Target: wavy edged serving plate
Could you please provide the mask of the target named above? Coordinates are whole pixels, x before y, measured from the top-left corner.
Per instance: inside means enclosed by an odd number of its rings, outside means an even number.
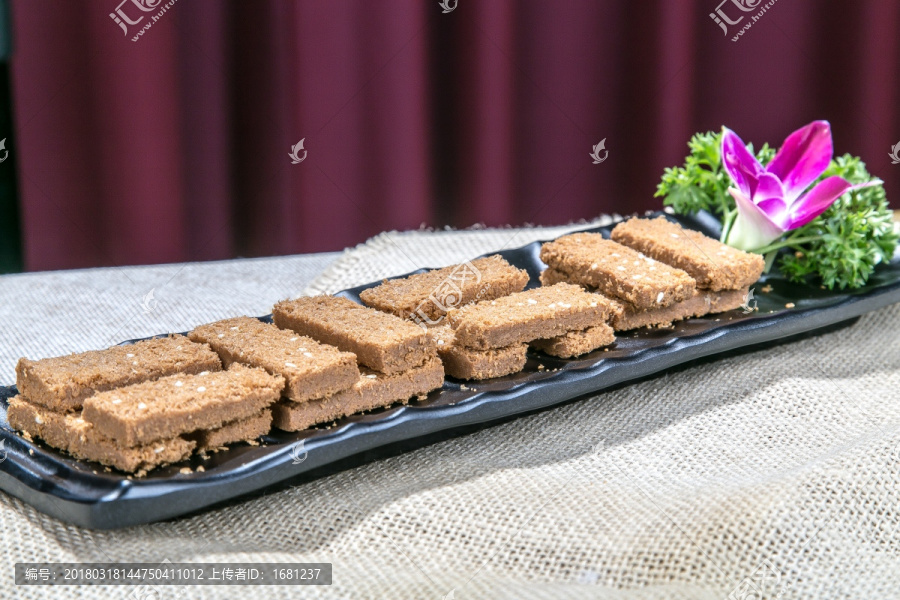
[[[173,518],[236,499],[291,480],[299,481],[347,462],[348,457],[377,455],[377,450],[409,443],[425,444],[468,426],[514,417],[651,375],[690,361],[832,328],[873,310],[900,301],[900,251],[889,264],[880,265],[865,288],[848,292],[827,291],[815,286],[792,284],[776,273],[765,275],[755,287],[756,311],[746,313],[742,310],[681,322],[671,329],[643,330],[619,335],[613,346],[569,361],[531,352],[524,372],[464,386],[451,379],[425,399],[341,419],[336,426],[289,433],[275,431],[256,446],[239,444],[218,453],[152,471],[140,480],[62,454],[38,442],[30,442],[10,430],[6,416],[7,400],[17,393],[15,387],[0,388],[0,489],[63,521],[90,528],[112,529]],[[518,248],[499,252],[511,263],[530,272],[530,288],[538,285],[538,275],[545,265],[539,260],[540,241]],[[719,224],[708,214],[691,217],[667,217],[714,236]],[[354,300],[369,285],[347,290],[339,294]],[[611,226],[585,230],[609,234]],[[760,291],[767,283],[773,289],[767,293]],[[178,472],[187,465],[192,473]]]

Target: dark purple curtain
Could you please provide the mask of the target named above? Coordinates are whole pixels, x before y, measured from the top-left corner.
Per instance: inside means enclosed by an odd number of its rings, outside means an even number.
[[[778,143],[796,127],[820,117],[832,121],[837,151],[862,155],[894,200],[900,195],[900,166],[893,166],[887,153],[900,139],[900,50],[897,33],[900,5],[894,0],[864,0],[842,3],[813,0],[779,0],[735,42],[730,39],[750,18],[724,32],[710,17],[720,1],[462,0],[452,12],[443,13],[438,1],[304,0],[177,0],[161,15],[163,0],[13,0],[13,76],[16,134],[27,268],[32,270],[253,256],[342,249],[384,230],[450,225],[556,224],[609,212],[627,213],[660,206],[652,195],[663,168],[682,161],[690,134],[727,124],[748,141]],[[605,137],[609,156],[602,164],[591,164],[590,148]],[[302,138],[307,155],[303,162],[291,165],[290,150]],[[118,8],[135,23],[122,30],[110,17]],[[741,14],[729,3],[721,8],[734,20]],[[156,8],[143,13],[135,3]],[[136,42],[131,38],[152,21]]]

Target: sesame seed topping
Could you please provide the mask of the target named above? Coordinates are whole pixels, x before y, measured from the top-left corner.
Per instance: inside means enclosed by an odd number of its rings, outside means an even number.
[[[224,338],[225,334],[223,333],[219,333],[217,337],[220,338],[218,339]]]
[[[129,353],[125,355],[129,358],[133,358],[134,356],[134,354],[133,353]]]
[[[444,340],[437,340],[437,344],[439,345],[443,345],[445,344]]]
[[[179,380],[180,381],[176,381],[174,385],[177,387],[181,387],[183,386],[183,382]]]
[[[679,235],[674,233],[669,234],[674,238],[679,238]]]
[[[312,353],[308,352],[303,352],[303,355],[307,357],[311,358],[313,357]]]
[[[590,307],[597,307],[597,302],[591,302],[590,305]]]
[[[232,332],[233,331],[239,331],[239,327],[235,326],[230,328]]]
[[[624,266],[619,266],[618,265],[617,270],[624,271],[626,270]]]
[[[593,263],[591,266],[591,270],[596,270],[598,268],[598,264],[597,263]]]
[[[369,374],[365,376],[370,379],[376,379],[377,377],[377,375],[373,374]]]
[[[208,375],[209,373],[209,371],[203,371],[198,375],[203,376]]]
[[[111,401],[113,405],[114,404],[121,404],[122,402],[122,400],[118,398],[116,398]]]
[[[551,303],[550,305],[549,303],[549,308],[554,308],[556,307],[556,303]]]
[[[527,299],[528,304],[534,305],[537,304],[537,301],[533,299]]]
[[[659,292],[656,302],[659,303],[661,303],[664,298],[665,295],[664,292]]]
[[[154,449],[154,453],[158,454],[164,451],[165,447],[163,446],[161,446]]]
[[[202,386],[199,386],[197,389],[198,392],[202,392],[201,393],[206,391],[206,387]]]
[[[140,409],[146,409],[147,407],[148,406],[144,403],[142,402],[138,404],[137,408]]]
[[[297,365],[293,363],[289,362],[285,362],[285,366],[291,368],[297,368]]]
[[[298,340],[300,338],[298,337],[293,337],[289,339],[291,340],[289,341],[293,342]]]
[[[34,421],[38,424],[43,424],[43,421],[39,415],[36,415]]]
[[[139,365],[138,364],[138,361],[134,361],[131,363],[135,366]]]

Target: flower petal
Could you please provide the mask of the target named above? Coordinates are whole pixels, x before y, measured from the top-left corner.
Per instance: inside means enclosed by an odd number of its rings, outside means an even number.
[[[730,177],[744,195],[749,198],[757,187],[759,176],[765,171],[756,159],[747,149],[744,143],[732,130],[723,127],[723,133],[721,151],[721,161]]]
[[[738,210],[738,215],[733,224],[726,241],[728,245],[746,251],[752,251],[766,246],[783,235],[785,230],[770,218],[764,210],[755,204],[744,194],[739,189],[729,188],[729,192],[735,199]],[[777,198],[771,198],[766,203],[769,210],[782,212],[786,206],[782,200]]]
[[[783,185],[781,181],[774,175],[769,173],[763,172],[759,176],[755,189],[751,187],[751,193],[750,197],[755,204],[759,204],[764,201],[773,198],[783,200],[784,196]]]
[[[783,182],[786,201],[790,204],[827,169],[833,154],[833,145],[830,124],[826,121],[816,121],[790,134],[767,167],[766,170],[779,178]]]
[[[831,176],[820,182],[807,193],[793,203],[790,207],[786,230],[790,230],[802,227],[820,215],[845,193],[854,190],[881,184],[881,179],[875,179],[866,183],[854,185],[839,176]]]
[[[788,207],[783,198],[769,198],[756,203],[757,208],[763,212],[768,218],[772,222],[784,230],[788,230],[787,224],[789,220],[789,214]]]

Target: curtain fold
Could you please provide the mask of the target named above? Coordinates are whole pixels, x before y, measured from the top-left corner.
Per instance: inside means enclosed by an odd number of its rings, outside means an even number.
[[[719,3],[709,0],[626,2],[610,0],[499,0],[462,2],[446,14],[436,1],[303,0],[177,0],[160,15],[163,0],[41,0],[13,0],[13,93],[26,267],[35,270],[256,256],[342,249],[384,230],[450,225],[559,224],[607,212],[630,213],[660,206],[652,195],[663,168],[682,162],[690,134],[727,124],[748,141],[777,143],[798,126],[820,117],[832,121],[837,152],[860,154],[887,185],[889,199],[900,195],[900,170],[886,155],[899,138],[900,46],[895,34],[900,5],[892,0],[864,0],[834,11],[813,0],[779,0],[734,43],[709,17]],[[109,17],[119,9],[138,23],[123,29]],[[589,153],[604,139],[606,160],[594,165]],[[303,139],[304,161],[293,165],[288,153]],[[428,257],[409,257],[418,266],[428,266]]]

